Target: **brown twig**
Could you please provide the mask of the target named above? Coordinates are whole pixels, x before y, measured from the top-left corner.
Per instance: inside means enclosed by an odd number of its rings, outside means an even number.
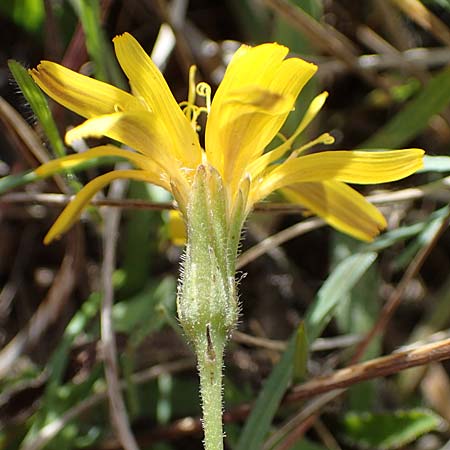
[[[427,48],[418,48],[413,48],[400,52],[396,55],[388,54],[364,54],[359,56],[357,62],[360,70],[364,70],[381,71],[389,69],[408,69],[408,66],[413,66],[424,70],[449,64],[450,55],[450,51],[447,47]],[[311,57],[311,61],[317,64],[320,69],[318,73],[318,77],[340,74],[347,72],[349,67],[340,60],[332,57]]]
[[[292,389],[285,399],[285,403],[291,403],[339,388],[347,388],[361,381],[382,377],[394,374],[411,367],[421,366],[434,362],[445,360],[450,358],[450,339],[444,340],[423,345],[413,349],[402,352],[394,353],[390,355],[373,359],[369,361],[349,366],[343,369],[338,370],[326,376],[317,378],[297,386]]]
[[[318,435],[319,438],[327,449],[332,450],[343,450],[339,444],[332,433],[320,418],[317,418],[314,425],[314,429]]]
[[[34,203],[44,205],[59,207],[63,207],[69,203],[73,197],[68,195],[49,193],[13,192],[0,196],[0,204],[23,204]],[[101,199],[92,199],[88,204],[94,206],[103,206],[115,208],[130,209],[159,210],[172,210],[177,208],[173,202],[153,202],[145,200],[133,199],[121,199],[103,198]],[[255,205],[254,212],[273,212],[285,214],[297,214],[303,212],[304,208],[299,205],[283,203],[263,203]]]
[[[396,191],[368,195],[366,199],[375,204],[387,204],[396,202],[416,200],[425,197],[437,198],[444,201],[450,201],[450,195],[449,191],[450,183],[450,175],[434,182],[413,188],[408,188]],[[0,196],[0,204],[21,203],[35,203],[52,206],[64,206],[68,204],[73,197],[61,194],[49,193],[13,192]],[[106,199],[92,199],[89,204],[95,206],[105,206],[129,209],[168,210],[177,208],[173,202],[152,202],[144,200],[134,199],[115,199],[110,198]],[[255,205],[254,212],[268,213],[296,214],[304,212],[304,208],[299,205],[287,203],[260,203]]]
[[[322,219],[312,218],[313,219],[308,219],[296,224],[268,237],[252,247],[240,255],[237,262],[236,268],[240,269],[263,254],[289,240],[325,225],[325,223]]]
[[[402,51],[409,49],[416,40],[413,32],[404,21],[399,10],[388,0],[378,0],[372,3],[374,13],[382,27],[383,32],[391,43],[398,49]]]
[[[16,192],[6,194],[0,197],[0,204],[19,203],[34,203],[44,205],[62,207],[70,203],[73,197],[68,195],[48,193],[37,193]],[[115,208],[130,209],[165,210],[175,209],[173,202],[152,202],[141,200],[105,198],[106,199],[93,199],[88,203],[93,206],[106,206]]]
[[[270,436],[264,444],[263,450],[268,450],[274,448],[278,450],[290,448],[298,439],[298,436],[302,435],[313,425],[315,420],[317,417],[317,412],[330,401],[334,399],[339,391],[333,391],[325,394],[308,402],[306,405]],[[279,446],[275,447],[278,442]]]
[[[296,426],[293,430],[274,450],[289,450],[294,444],[300,440],[300,439],[305,433],[315,422],[318,417],[318,413],[315,413],[308,416],[310,417],[305,417],[305,415],[299,420]],[[333,399],[326,398],[324,404],[315,405],[315,410],[319,410],[327,403]],[[270,448],[265,445],[263,450],[267,450]]]
[[[356,32],[359,40],[365,45],[376,53],[383,55],[388,55],[395,59],[402,58],[402,52],[394,47],[374,30],[366,25],[360,25]],[[429,80],[430,76],[424,69],[423,67],[418,67],[412,62],[405,60],[401,68],[403,72],[411,74],[419,79],[424,85]]]
[[[285,350],[288,344],[288,342],[258,337],[235,330],[232,335],[233,341],[243,344],[275,351],[281,352]],[[309,349],[313,352],[338,349],[339,348],[346,348],[360,341],[362,339],[357,335],[346,335],[327,338],[319,338],[314,341]]]

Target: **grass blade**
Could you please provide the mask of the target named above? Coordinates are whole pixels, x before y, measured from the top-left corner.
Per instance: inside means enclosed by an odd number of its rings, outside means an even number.
[[[25,68],[21,64],[11,59],[8,63],[9,68],[14,78],[33,111],[36,115],[38,120],[42,126],[45,134],[54,152],[55,156],[60,157],[65,156],[66,152],[64,145],[49,107],[46,97],[30,76]]]

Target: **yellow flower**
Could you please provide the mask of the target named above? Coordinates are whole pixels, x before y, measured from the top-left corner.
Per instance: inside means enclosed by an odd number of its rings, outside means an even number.
[[[344,183],[368,184],[392,181],[408,176],[421,167],[423,150],[411,149],[377,152],[351,151],[332,151],[303,155],[303,151],[318,143],[327,144],[334,141],[327,133],[299,148],[293,148],[294,141],[318,113],[326,100],[327,93],[322,93],[314,99],[293,135],[271,151],[266,150],[279,133],[301,90],[318,68],[298,58],[286,58],[289,49],[277,44],[265,44],[254,47],[243,46],[236,52],[212,101],[209,86],[204,83],[194,84],[195,71],[191,70],[189,100],[178,105],[159,70],[132,36],[126,33],[113,39],[118,60],[130,82],[132,94],[74,72],[55,63],[44,61],[30,72],[36,82],[49,96],[88,120],[66,134],[67,145],[80,138],[107,136],[134,150],[125,150],[113,145],[106,145],[46,163],[35,171],[40,176],[48,176],[64,168],[68,169],[87,159],[108,155],[127,158],[136,169],[113,171],[95,178],[80,191],[59,217],[44,239],[47,244],[70,227],[95,193],[116,178],[129,178],[159,185],[172,193],[185,217],[196,169],[201,165],[217,172],[222,180],[230,221],[237,202],[244,200],[246,216],[254,204],[279,189],[289,200],[300,203],[338,229],[363,240],[371,240],[387,225],[382,214],[361,195]],[[197,120],[200,114],[207,114],[204,150],[199,143]],[[196,97],[203,97],[204,106],[196,106]]]

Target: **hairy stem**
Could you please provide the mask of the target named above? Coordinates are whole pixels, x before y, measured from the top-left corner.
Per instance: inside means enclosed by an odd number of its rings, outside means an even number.
[[[224,343],[218,343],[214,345],[211,337],[206,337],[206,345],[202,345],[197,348],[198,368],[200,380],[200,392],[202,404],[204,436],[204,446],[205,450],[223,450],[222,400],[222,377],[223,351]]]

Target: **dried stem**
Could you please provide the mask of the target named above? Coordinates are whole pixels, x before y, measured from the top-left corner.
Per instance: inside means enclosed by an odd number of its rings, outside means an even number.
[[[419,366],[448,359],[450,358],[450,339],[446,339],[441,341],[427,344],[410,350],[396,353],[386,356],[378,358],[362,363],[352,365],[323,377],[316,378],[293,388],[291,392],[286,396],[285,401],[288,403],[295,402],[312,396],[339,388],[347,388],[361,381],[382,377],[394,374],[411,367]]]
[[[120,210],[116,209],[109,209],[105,215],[104,250],[104,257],[102,269],[102,274],[103,298],[101,310],[101,337],[105,371],[112,423],[120,442],[125,450],[140,450],[131,431],[125,404],[120,387],[117,357],[117,350],[112,321],[112,311],[114,295],[114,291],[112,283],[112,277],[115,265],[115,254],[118,235],[118,229],[120,221]],[[121,189],[123,184],[113,183],[111,190],[113,192]],[[113,189],[117,187],[118,185],[120,189]]]
[[[448,189],[450,185],[450,175],[441,179],[425,185],[391,192],[386,192],[369,195],[366,198],[374,204],[388,204],[403,201],[409,201],[427,197],[437,198],[443,201],[450,201],[450,195]],[[72,197],[64,194],[46,193],[12,192],[0,196],[0,204],[9,204],[36,203],[51,206],[65,206],[71,201]],[[95,206],[103,206],[127,209],[168,210],[177,208],[173,202],[152,202],[144,200],[134,199],[103,199],[92,199],[89,204]],[[260,213],[272,213],[295,214],[303,212],[304,208],[296,204],[282,203],[260,203],[255,206],[254,211]]]

